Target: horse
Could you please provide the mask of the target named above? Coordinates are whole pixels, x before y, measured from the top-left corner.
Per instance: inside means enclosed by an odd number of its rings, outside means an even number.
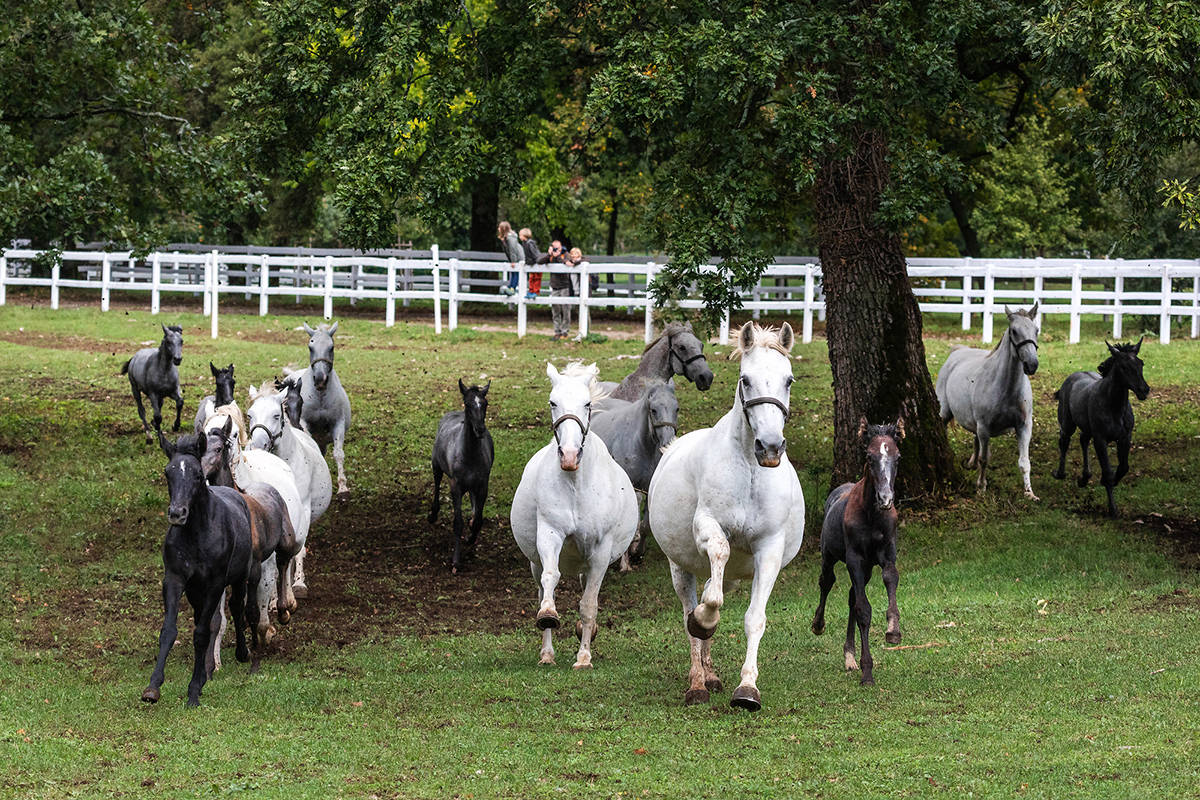
[[[214,632],[211,625],[214,613],[219,609],[227,586],[232,587],[231,598],[237,641],[236,658],[244,663],[249,660],[244,629],[246,621],[245,604],[251,581],[256,581],[250,515],[244,497],[234,489],[208,486],[200,462],[206,451],[206,439],[192,435],[183,436],[172,446],[159,431],[160,444],[169,461],[165,471],[170,499],[167,514],[169,525],[163,545],[164,576],[162,586],[164,614],[156,663],[149,684],[140,695],[143,702],[158,703],[168,655],[176,640],[180,597],[185,593],[193,609],[195,627],[193,636],[194,654],[193,674],[188,687],[187,706],[198,706],[200,694],[213,669],[210,644]]]
[[[200,403],[197,412],[194,423],[194,430],[198,435],[204,432],[204,422],[214,413],[216,408],[234,402],[235,381],[234,376],[234,366],[232,362],[228,367],[219,369],[210,360],[210,367],[215,383],[215,394],[205,396]]]
[[[274,385],[276,390],[285,393],[284,409],[291,426],[298,430],[302,430],[302,411],[303,407],[302,390],[302,378],[287,375],[284,379],[276,379]]]
[[[1111,356],[1098,366],[1098,372],[1073,372],[1054,395],[1058,403],[1059,441],[1060,461],[1052,477],[1062,480],[1065,476],[1065,461],[1072,434],[1079,428],[1083,465],[1077,486],[1085,488],[1091,477],[1088,456],[1088,442],[1092,440],[1102,473],[1101,481],[1107,492],[1108,514],[1114,518],[1118,515],[1112,494],[1114,487],[1127,473],[1134,417],[1128,394],[1131,390],[1143,402],[1151,391],[1143,376],[1143,363],[1138,356],[1142,342],[1141,337],[1136,344],[1106,344]],[[1118,466],[1114,475],[1108,456],[1108,442],[1117,443]]]
[[[650,484],[647,501],[650,530],[668,560],[675,590],[682,604],[691,651],[690,683],[683,700],[688,704],[707,702],[710,691],[721,691],[722,685],[712,665],[709,641],[716,631],[727,582],[752,577],[751,599],[743,621],[748,644],[739,684],[731,696],[731,706],[753,711],[761,708],[756,654],[766,625],[765,607],[779,571],[795,557],[802,542],[805,516],[803,491],[787,455],[784,434],[792,378],[790,352],[795,340],[789,324],[770,330],[751,322],[741,328],[733,355],[741,357],[740,374],[732,408],[714,426],[680,436],[664,453]],[[697,578],[707,578],[699,604],[696,595]]]
[[[614,459],[625,471],[640,496],[644,497],[664,448],[675,439],[678,426],[678,404],[673,383],[654,379],[647,382],[640,398],[635,402],[606,398],[596,403],[591,430],[604,441]],[[641,557],[644,550],[645,532],[645,515],[643,510],[635,540],[621,557],[620,571],[631,572],[631,560]]]
[[[874,685],[873,661],[867,641],[873,611],[864,591],[875,566],[880,566],[888,597],[886,641],[895,645],[901,641],[896,593],[899,575],[896,566],[897,513],[894,497],[894,489],[904,431],[902,420],[886,425],[868,425],[865,417],[859,427],[859,439],[865,445],[866,459],[863,478],[855,483],[847,482],[834,489],[827,498],[820,542],[822,565],[819,581],[820,597],[811,628],[814,634],[821,635],[825,628],[825,605],[828,594],[835,582],[834,567],[839,561],[845,563],[851,583],[846,641],[844,647],[844,664],[847,671],[861,670],[861,685]],[[861,660],[855,662],[854,639],[856,621],[861,639]]]
[[[652,380],[668,381],[675,375],[681,375],[694,383],[700,391],[706,391],[712,386],[713,376],[703,353],[703,343],[694,333],[690,323],[668,323],[660,335],[645,347],[638,367],[618,384],[607,382],[601,383],[601,388],[614,398],[630,401],[638,400],[645,388],[645,384]]]
[[[598,594],[607,568],[627,549],[635,534],[638,518],[637,500],[630,479],[612,457],[600,437],[589,436],[592,402],[600,396],[595,363],[587,366],[573,362],[561,374],[548,362],[546,371],[552,385],[550,396],[551,430],[555,438],[529,459],[512,501],[511,528],[519,548],[529,560],[534,578],[539,584],[539,606],[535,624],[543,632],[539,664],[554,665],[553,631],[560,623],[554,595],[562,570],[581,576],[582,588],[576,632],[581,642],[574,665],[575,670],[592,668],[591,643],[597,631]]]
[[[351,420],[350,401],[333,366],[334,352],[333,336],[339,327],[336,322],[331,326],[321,325],[316,330],[304,323],[303,327],[309,337],[310,367],[287,374],[298,382],[303,402],[300,414],[302,427],[310,433],[324,456],[328,447],[332,442],[337,471],[339,497],[346,497],[349,493],[344,470],[344,439]]]
[[[459,378],[458,385],[464,406],[464,410],[447,412],[440,420],[433,447],[431,461],[434,481],[432,507],[428,517],[429,524],[436,522],[440,507],[440,485],[443,474],[448,475],[454,516],[451,564],[451,571],[456,574],[460,566],[463,541],[463,517],[461,503],[464,493],[470,496],[472,507],[471,532],[465,546],[472,553],[482,525],[482,517],[494,456],[494,443],[486,425],[487,395],[491,382],[481,388],[475,384],[468,389]]]
[[[974,452],[967,466],[978,466],[977,491],[981,495],[987,488],[986,471],[990,458],[990,438],[1014,430],[1018,443],[1018,465],[1022,473],[1025,497],[1035,501],[1039,499],[1031,489],[1029,447],[1033,426],[1033,407],[1030,377],[1037,372],[1038,329],[1036,319],[1038,305],[1036,301],[1031,309],[1011,311],[1005,306],[1010,328],[990,352],[975,348],[955,347],[939,372],[935,389],[940,405],[940,415],[943,422],[957,421],[960,426],[975,434]]]
[[[176,416],[172,431],[179,431],[183,404],[177,367],[181,364],[183,340],[181,326],[162,326],[163,338],[158,348],[143,348],[121,366],[120,374],[128,376],[132,392],[148,443],[152,443],[154,439],[146,419],[141,395],[145,394],[153,409],[154,431],[161,431],[162,414],[161,407],[164,398],[173,398],[176,406]]]
[[[270,382],[264,382],[257,392],[249,390],[250,405],[247,411],[249,427],[247,437],[249,450],[264,450],[278,456],[291,468],[299,495],[308,504],[310,529],[329,507],[332,495],[332,485],[329,467],[315,442],[307,432],[292,425],[283,410],[290,391],[275,391]],[[297,599],[308,597],[304,568],[305,551],[296,555],[293,591]]]
[[[247,443],[244,420],[236,404],[221,407],[204,425],[209,449],[201,464],[211,484],[227,471],[235,486],[244,487],[254,483],[265,483],[276,489],[285,502],[297,544],[297,554],[304,550],[310,525],[309,504],[299,495],[294,474],[286,462],[266,451],[243,449]],[[278,609],[281,623],[285,623],[284,612],[292,612],[297,607],[293,589],[295,557],[290,558],[281,568],[274,557],[267,557],[262,566],[258,596],[259,612],[257,629],[265,644],[269,643],[274,631],[269,618],[271,585],[279,582],[278,570],[283,569],[287,603]],[[223,616],[221,626],[224,631]]]

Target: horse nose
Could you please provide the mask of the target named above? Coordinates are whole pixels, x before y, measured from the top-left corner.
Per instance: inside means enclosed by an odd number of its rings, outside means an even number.
[[[182,525],[186,523],[188,516],[188,511],[187,507],[180,507],[170,506],[168,510],[168,521],[173,525]]]
[[[786,439],[780,437],[767,439],[755,438],[754,446],[756,459],[760,466],[771,468],[779,466],[786,447]]]
[[[707,391],[712,385],[714,377],[712,371],[706,368],[702,372],[698,374],[695,383],[698,389],[702,391]]]
[[[173,363],[175,366],[179,366],[182,362],[182,358],[180,357],[175,357],[177,358],[173,358]]]
[[[1036,356],[1028,361],[1023,363],[1024,372],[1027,376],[1031,376],[1035,374],[1038,368],[1039,364],[1037,357]]]
[[[579,464],[580,449],[576,448],[566,448],[560,447],[558,450],[561,469],[565,471],[577,471]]]

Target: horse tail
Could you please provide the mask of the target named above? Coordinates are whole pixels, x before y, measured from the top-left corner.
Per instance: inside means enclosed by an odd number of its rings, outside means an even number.
[[[132,359],[130,359],[125,361],[121,367],[119,374],[124,375],[128,374],[129,367]]]

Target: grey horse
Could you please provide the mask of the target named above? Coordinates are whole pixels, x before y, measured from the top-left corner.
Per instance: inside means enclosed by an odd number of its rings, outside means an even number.
[[[145,394],[153,409],[153,429],[161,432],[162,413],[161,408],[164,398],[174,398],[176,414],[173,430],[179,431],[183,404],[177,368],[182,359],[182,327],[174,326],[162,326],[163,339],[158,347],[143,348],[121,366],[120,374],[128,376],[132,392],[148,443],[153,443],[155,439],[147,422],[141,395]]]
[[[606,398],[595,403],[590,429],[604,441],[611,455],[624,470],[643,500],[638,532],[630,546],[621,558],[620,571],[627,572],[631,570],[631,559],[640,557],[644,549],[645,531],[644,497],[663,451],[676,438],[679,408],[674,387],[670,382],[656,379],[647,382],[640,398],[634,402],[611,398]]]
[[[1029,445],[1033,427],[1031,386],[1029,378],[1038,368],[1038,329],[1036,319],[1038,303],[1030,309],[1012,311],[1004,307],[1010,326],[1000,341],[990,352],[975,348],[957,347],[951,352],[937,377],[936,392],[940,405],[940,417],[945,422],[956,421],[965,429],[975,434],[974,452],[967,466],[978,467],[977,489],[980,494],[987,489],[986,470],[990,457],[990,438],[1011,430],[1015,432],[1019,448],[1018,465],[1022,473],[1025,497],[1037,500],[1030,483]]]
[[[304,323],[303,327],[309,337],[310,366],[306,369],[289,373],[293,380],[300,382],[302,403],[301,426],[310,433],[324,455],[331,442],[337,469],[338,495],[345,497],[349,492],[344,469],[344,438],[351,421],[351,409],[349,399],[334,369],[334,336],[339,324],[335,322],[332,326],[321,324],[316,330]]]
[[[647,382],[654,380],[667,381],[675,375],[681,375],[694,383],[700,391],[707,391],[713,383],[713,374],[706,361],[703,351],[703,343],[694,333],[690,323],[673,322],[668,324],[657,338],[645,346],[638,368],[619,383],[604,382],[599,385],[613,398],[630,401],[639,400]]]

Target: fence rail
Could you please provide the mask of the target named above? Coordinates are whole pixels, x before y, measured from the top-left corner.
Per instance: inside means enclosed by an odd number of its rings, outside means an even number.
[[[573,268],[547,264],[540,272],[578,275],[579,294],[569,297],[502,295],[510,265],[497,254],[461,251],[442,254],[436,245],[427,250],[348,254],[343,251],[300,251],[294,248],[263,248],[253,252],[161,250],[139,258],[128,252],[64,251],[51,261],[49,276],[39,275],[34,263],[47,256],[40,251],[13,249],[0,251],[0,305],[5,304],[7,286],[49,287],[51,307],[57,309],[62,288],[99,290],[101,310],[108,311],[113,291],[149,292],[151,313],[159,313],[163,292],[199,295],[214,338],[218,337],[220,296],[242,295],[246,301],[258,297],[260,315],[267,315],[272,299],[322,297],[324,318],[333,318],[334,300],[382,300],[386,325],[394,325],[396,303],[431,302],[436,332],[446,327],[453,330],[464,302],[515,307],[517,336],[527,334],[528,308],[564,304],[577,307],[580,334],[587,335],[590,308],[622,306],[631,314],[642,313],[647,342],[653,334],[651,286],[663,262],[601,257]],[[1069,342],[1079,342],[1082,317],[1111,316],[1113,338],[1121,338],[1124,316],[1158,316],[1160,342],[1169,343],[1173,317],[1190,320],[1190,338],[1200,337],[1200,260],[914,258],[908,261],[908,273],[923,313],[960,315],[963,330],[971,330],[978,317],[984,344],[994,340],[994,317],[1006,305],[1039,303],[1038,318],[1050,314],[1069,316]],[[814,258],[787,258],[769,266],[757,285],[743,291],[744,308],[758,318],[762,313],[802,315],[802,340],[812,341],[814,319],[824,319],[825,307],[820,263]],[[702,301],[692,296],[679,301],[682,308],[702,308]],[[723,343],[729,340],[729,314],[719,334]],[[521,264],[518,286],[526,287],[527,269]]]

